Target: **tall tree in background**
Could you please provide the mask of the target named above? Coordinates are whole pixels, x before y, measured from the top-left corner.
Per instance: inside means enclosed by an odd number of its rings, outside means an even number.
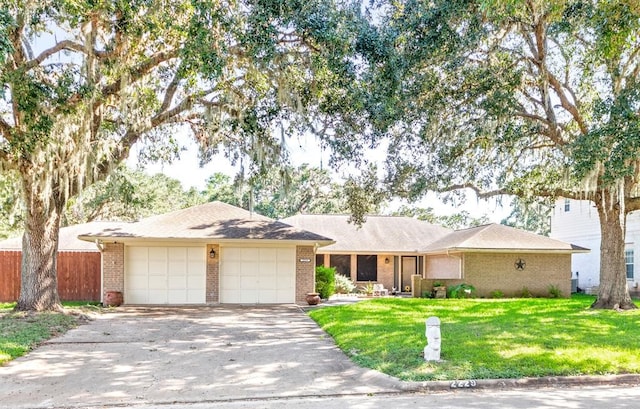
[[[19,195],[15,195],[20,189],[19,179],[14,172],[5,172],[0,175],[0,239],[16,236],[22,231],[23,219],[23,205]]]
[[[17,173],[25,206],[21,290],[17,310],[50,310],[60,308],[55,272],[59,226],[67,200],[95,181],[104,179],[128,155],[133,144],[165,142],[170,136],[189,128],[202,147],[203,161],[221,149],[249,169],[265,168],[282,160],[281,139],[272,135],[273,124],[287,122],[281,135],[304,131],[324,109],[324,101],[334,99],[332,89],[353,86],[355,67],[349,57],[358,24],[359,7],[327,0],[292,1],[140,0],[87,2],[71,0],[0,0],[0,168]],[[331,112],[321,118],[326,124]]]
[[[537,198],[530,198],[524,199],[516,196],[511,202],[511,212],[501,223],[509,226],[526,230],[547,236],[549,235],[551,228],[551,213],[553,209],[552,205],[548,203],[543,199]]]
[[[626,215],[640,208],[639,182],[640,177],[640,7],[635,0],[592,1],[588,0],[444,0],[422,1],[383,1],[379,29],[369,35],[378,37],[389,47],[368,49],[368,58],[377,70],[372,89],[373,123],[390,134],[389,163],[389,181],[394,187],[394,193],[416,198],[428,190],[443,192],[471,188],[481,197],[511,193],[527,200],[534,197],[586,199],[593,202],[599,214],[602,240],[599,293],[593,308],[635,309],[627,288],[624,259]]]
[[[489,219],[486,215],[476,218],[472,217],[467,211],[463,211],[449,215],[436,215],[433,208],[429,207],[425,208],[410,206],[401,206],[397,211],[393,212],[393,216],[401,216],[414,217],[420,220],[426,221],[433,224],[437,224],[448,228],[456,230],[479,226],[489,223]]]
[[[297,168],[287,167],[282,169],[274,168],[264,175],[256,175],[246,180],[236,180],[232,182],[228,176],[218,173],[211,176],[208,180],[207,187],[203,194],[209,201],[218,200],[247,209],[252,209],[262,215],[276,219],[280,219],[301,213],[326,214],[342,214],[348,212],[348,208],[342,186],[332,180],[327,170],[320,169],[303,165]]]
[[[180,181],[160,173],[151,176],[140,170],[133,170],[122,164],[104,180],[97,182],[83,190],[79,195],[69,199],[63,217],[63,226],[100,220],[113,221],[136,221],[149,216],[165,213],[204,203],[204,197],[194,188],[184,190]]]

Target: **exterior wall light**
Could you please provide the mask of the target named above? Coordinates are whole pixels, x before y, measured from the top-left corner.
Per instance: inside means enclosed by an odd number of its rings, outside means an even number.
[[[212,248],[209,253],[209,257],[212,259],[215,259],[216,257],[216,253],[214,249]]]

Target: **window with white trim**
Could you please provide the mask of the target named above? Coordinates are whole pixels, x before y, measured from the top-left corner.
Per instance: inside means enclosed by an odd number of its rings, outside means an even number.
[[[565,212],[569,212],[570,210],[570,199],[565,199],[564,204],[564,210]]]
[[[634,278],[634,250],[632,249],[626,249],[624,254],[625,256],[626,276],[628,280],[633,280]]]

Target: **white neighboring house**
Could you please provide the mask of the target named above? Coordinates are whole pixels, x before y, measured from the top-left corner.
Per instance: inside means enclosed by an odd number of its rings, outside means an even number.
[[[551,228],[550,237],[592,249],[591,253],[577,253],[572,255],[572,278],[578,278],[578,287],[585,290],[599,285],[600,267],[600,251],[601,237],[598,213],[592,202],[584,200],[575,200],[561,198],[556,201],[551,218]],[[631,291],[638,291],[640,275],[635,266],[640,255],[640,212],[633,212],[627,216],[627,229],[625,241],[626,245],[625,254],[627,280]]]

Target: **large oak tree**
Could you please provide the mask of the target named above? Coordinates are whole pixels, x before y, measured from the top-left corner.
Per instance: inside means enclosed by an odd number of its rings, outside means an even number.
[[[0,166],[3,172],[15,172],[21,183],[21,193],[25,207],[21,291],[17,310],[49,310],[59,308],[55,268],[60,221],[67,200],[94,182],[103,179],[128,156],[132,145],[140,143],[154,145],[187,130],[200,142],[203,161],[221,151],[244,162],[245,167],[260,170],[287,157],[281,152],[281,136],[305,130],[324,109],[325,100],[335,100],[334,90],[353,83],[354,65],[349,59],[358,25],[359,6],[328,0],[287,1],[199,0],[0,0]],[[272,132],[275,124],[281,124],[277,138]],[[322,117],[322,124],[329,124],[330,113]]]
[[[640,178],[640,7],[635,0],[596,1],[592,0],[404,0],[381,2],[379,28],[369,34],[388,47],[369,47],[368,56],[374,70],[371,102],[372,121],[390,137],[389,180],[395,194],[416,198],[429,190],[451,192],[466,188],[474,189],[480,197],[502,194],[516,195],[527,200],[533,197],[586,199],[592,201],[599,215],[602,238],[599,295],[593,307],[630,309],[635,307],[628,293],[624,260],[626,215],[640,208],[639,182]]]

